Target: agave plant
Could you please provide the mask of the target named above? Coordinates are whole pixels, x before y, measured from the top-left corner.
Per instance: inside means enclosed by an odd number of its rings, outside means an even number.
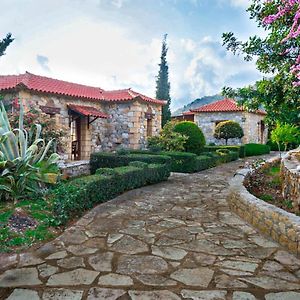
[[[29,193],[38,191],[41,187],[43,183],[56,183],[58,175],[58,170],[56,166],[59,156],[55,153],[47,157],[47,153],[53,141],[52,140],[46,144],[44,139],[40,138],[42,128],[40,124],[33,125],[29,132],[23,128],[24,109],[22,104],[20,105],[19,128],[12,129],[5,109],[3,103],[1,103],[0,112],[0,177],[0,199],[12,199],[16,201]]]

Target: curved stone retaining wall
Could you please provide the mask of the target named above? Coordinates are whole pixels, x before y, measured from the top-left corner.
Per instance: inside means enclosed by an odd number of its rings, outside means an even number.
[[[250,171],[249,169],[241,169],[230,182],[229,194],[227,198],[230,208],[242,218],[247,221],[264,234],[270,237],[295,254],[300,255],[300,217],[285,211],[275,206],[265,202],[259,199],[248,192],[243,183],[245,178]]]
[[[300,163],[298,159],[296,158],[295,153],[300,153],[300,148],[290,152],[282,158],[281,165],[281,176],[283,184],[282,187],[283,197],[292,201],[295,212],[299,212],[300,208],[300,168],[299,170]]]

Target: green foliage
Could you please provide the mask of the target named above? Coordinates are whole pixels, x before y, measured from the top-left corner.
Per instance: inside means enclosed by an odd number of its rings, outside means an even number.
[[[123,166],[114,169],[114,173],[110,176],[98,175],[92,175],[72,180],[64,184],[59,185],[54,191],[55,196],[53,209],[56,221],[59,224],[64,224],[71,218],[75,216],[79,216],[86,210],[91,208],[95,205],[113,198],[125,191],[143,186],[145,185],[157,183],[167,179],[170,175],[170,171],[165,165],[155,164],[149,164],[147,168],[141,168],[133,166]]]
[[[171,171],[173,172],[188,173],[192,173],[197,171],[195,163],[197,158],[196,154],[184,152],[161,152],[162,155],[170,156],[171,160]]]
[[[299,144],[300,140],[300,130],[298,126],[287,124],[283,124],[277,123],[276,128],[272,130],[271,137],[272,142],[276,143],[280,152],[281,149],[280,144],[284,144],[284,150],[286,151],[288,147],[289,144]]]
[[[18,128],[13,129],[10,124],[3,103],[1,103],[0,116],[0,200],[17,200],[23,198],[29,193],[38,192],[42,183],[56,183],[58,170],[55,164],[59,158],[58,154],[53,154],[46,158],[47,153],[51,145],[52,141],[46,142],[40,138],[41,132],[41,124],[35,124],[28,133],[23,127],[24,115],[23,106],[21,105]]]
[[[239,124],[237,122],[228,120],[230,121],[225,121],[218,123],[216,127],[215,126],[214,136],[215,138],[220,139],[225,139],[225,142],[227,146],[228,140],[228,139],[233,138],[242,138],[244,135],[243,130]]]
[[[141,168],[143,169],[148,168],[148,164],[144,162],[138,161],[132,161],[134,162],[130,162],[129,165],[130,166]]]
[[[95,173],[97,169],[102,168],[113,168],[117,167],[126,166],[131,162],[138,161],[144,162],[150,164],[154,163],[157,164],[165,164],[169,165],[170,161],[170,157],[163,155],[140,154],[137,153],[124,155],[119,155],[116,153],[99,152],[91,154],[90,161],[91,174]]]
[[[201,153],[201,158],[193,153],[183,152],[166,152],[153,153],[148,151],[142,150],[135,150],[131,152],[142,154],[154,154],[168,156],[171,158],[170,166],[171,168],[171,172],[188,173],[192,173],[200,171],[217,165],[222,163],[229,162],[233,160],[237,160],[239,156],[238,150],[233,151],[229,151],[225,150],[225,152],[220,151],[220,154],[215,153],[211,152],[205,153]],[[204,156],[206,161],[202,161]]]
[[[99,175],[108,176],[112,176],[116,174],[114,173],[116,173],[114,168],[100,168],[96,170],[95,174]]]
[[[215,152],[220,149],[227,149],[234,152],[238,152],[240,158],[244,158],[245,156],[245,146],[243,145],[239,145],[237,146],[205,146],[203,150],[205,151],[203,152]]]
[[[170,90],[169,75],[167,59],[166,58],[168,50],[167,45],[166,38],[167,40],[167,34],[165,34],[164,37],[162,44],[162,48],[159,67],[159,71],[156,82],[156,99],[163,100],[167,101],[167,104],[162,107],[162,127],[171,119],[170,102],[171,104]]]
[[[185,151],[188,152],[194,153],[198,155],[201,153],[203,148],[205,144],[206,143],[205,138],[201,130],[194,122],[184,121],[176,124],[175,125],[173,130],[176,132],[188,137],[188,138],[184,145]]]
[[[247,157],[250,156],[254,156],[268,154],[270,153],[270,147],[267,145],[262,144],[248,143],[250,144],[245,144],[245,152]]]
[[[5,51],[7,48],[11,43],[14,39],[14,37],[13,39],[11,33],[8,33],[4,39],[0,40],[0,57],[4,55],[5,55]]]
[[[254,85],[237,89],[227,88],[223,88],[223,96],[238,98],[240,103],[249,110],[256,110],[263,106],[266,110],[267,114],[267,120],[271,125],[278,121],[291,124],[300,124],[299,103],[299,94],[300,88],[293,85],[295,79],[293,74],[289,72],[298,54],[300,36],[285,43],[282,43],[293,23],[293,17],[289,16],[284,17],[271,24],[265,24],[261,21],[267,16],[276,13],[279,5],[283,5],[281,0],[273,2],[260,0],[252,0],[252,5],[247,9],[250,14],[250,18],[255,20],[259,27],[262,27],[267,33],[264,37],[254,36],[250,37],[248,41],[244,42],[237,39],[232,32],[223,33],[223,43],[227,49],[237,55],[243,54],[245,61],[256,60],[257,69],[269,77],[258,81]]]
[[[176,122],[172,121],[168,121],[170,122],[166,123],[161,132],[159,136],[156,136],[148,138],[148,145],[149,149],[153,152],[153,150],[176,151],[176,152],[185,150],[185,145],[188,138],[187,136],[180,133],[174,131],[174,128],[176,124]]]

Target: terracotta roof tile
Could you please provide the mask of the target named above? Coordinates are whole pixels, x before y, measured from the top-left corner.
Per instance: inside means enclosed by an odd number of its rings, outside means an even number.
[[[86,116],[90,116],[102,118],[107,118],[110,117],[106,114],[100,111],[96,108],[89,106],[84,106],[78,105],[70,104],[69,103],[68,108],[82,115]]]
[[[238,106],[235,100],[231,99],[225,99],[209,104],[205,105],[195,109],[192,109],[191,112],[197,113],[216,112],[238,112],[245,111],[245,110],[242,106]],[[263,115],[267,114],[262,110],[258,110],[253,113],[265,114]]]
[[[18,86],[22,85],[26,88],[33,91],[48,93],[80,98],[85,99],[89,99],[101,101],[124,101],[133,100],[138,98],[142,100],[142,101],[164,105],[165,101],[154,99],[133,91],[130,89],[121,90],[105,91],[99,87],[95,87],[74,83],[69,82],[36,75],[26,72],[25,74],[17,75],[10,75],[0,76],[0,90],[7,90],[15,88]]]

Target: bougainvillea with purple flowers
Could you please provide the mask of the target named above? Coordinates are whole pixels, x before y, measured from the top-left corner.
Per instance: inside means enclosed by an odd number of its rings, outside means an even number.
[[[282,44],[286,42],[290,39],[296,39],[300,34],[300,0],[281,0],[282,4],[278,6],[278,10],[275,14],[271,14],[267,16],[262,20],[264,24],[268,25],[273,23],[281,18],[293,16],[293,21],[290,29],[288,35],[282,40]],[[297,79],[292,83],[296,86],[300,86],[300,55],[298,47],[295,49],[291,48],[286,50],[282,55],[286,55],[294,51],[298,54],[294,64],[291,68],[291,73],[295,75]],[[275,2],[271,0],[266,0],[267,3]]]
[[[257,109],[263,106],[266,110],[268,114],[267,121],[274,124],[278,121],[285,123],[295,124],[300,125],[300,15],[300,0],[252,0],[250,6],[247,10],[251,17],[264,32],[261,37],[257,35],[250,37],[246,42],[238,40],[232,32],[223,33],[223,45],[230,51],[238,55],[243,55],[246,61],[254,60],[257,68],[264,77],[253,85],[237,89],[233,89],[229,87],[223,88],[223,94],[229,97],[234,97],[249,110]]]

